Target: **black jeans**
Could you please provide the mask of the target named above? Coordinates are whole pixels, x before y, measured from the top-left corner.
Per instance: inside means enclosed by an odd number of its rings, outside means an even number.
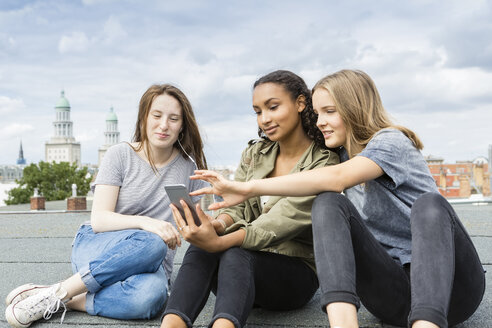
[[[370,312],[383,321],[393,325],[404,326],[418,320],[428,320],[442,327],[462,322],[472,315],[480,303],[485,289],[485,275],[477,253],[467,233],[450,205],[439,193],[427,193],[418,198],[412,207],[411,216],[412,248],[412,263],[409,270],[391,257],[369,231],[353,204],[343,195],[331,192],[321,193],[315,200],[312,211],[315,257],[321,289],[321,308],[326,311],[326,305],[333,302],[342,302],[351,303],[359,307],[361,301]]]
[[[208,299],[211,290],[216,296],[216,302],[213,316],[210,326],[219,318],[229,319],[237,328],[243,327],[253,306],[271,310],[290,310],[298,308],[304,305],[312,298],[318,287],[318,282],[315,272],[299,258],[291,257],[272,253],[246,250],[238,247],[234,247],[220,253],[209,253],[191,244],[186,253],[183,262],[173,286],[164,315],[172,313],[180,316],[190,328]]]

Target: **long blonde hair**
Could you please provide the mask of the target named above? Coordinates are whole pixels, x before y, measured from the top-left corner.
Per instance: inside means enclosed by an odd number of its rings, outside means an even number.
[[[183,157],[187,159],[189,153],[194,158],[199,169],[207,169],[207,165],[203,150],[203,144],[192,108],[191,104],[187,98],[181,90],[174,86],[169,84],[161,84],[159,85],[153,85],[147,89],[141,98],[139,106],[139,111],[134,134],[133,141],[140,144],[133,149],[138,152],[145,147],[145,151],[152,169],[157,172],[148,141],[148,137],[146,133],[147,118],[149,114],[152,102],[158,95],[168,95],[176,99],[181,105],[183,120],[182,130],[179,135],[179,139],[185,151],[179,145],[177,140],[174,145],[181,153]]]
[[[423,149],[423,144],[414,132],[407,128],[394,124],[384,108],[380,97],[376,87],[372,79],[365,72],[358,70],[342,70],[332,74],[328,75],[317,82],[313,89],[313,94],[318,88],[322,88],[329,92],[335,103],[336,108],[342,119],[345,125],[347,133],[346,149],[350,158],[358,154],[363,150],[375,133],[385,128],[394,128],[399,130],[405,134],[413,143],[417,149]]]

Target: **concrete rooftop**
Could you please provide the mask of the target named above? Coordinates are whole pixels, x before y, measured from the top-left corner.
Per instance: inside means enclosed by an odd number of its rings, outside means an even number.
[[[9,327],[4,317],[5,306],[3,298],[16,286],[29,282],[47,284],[62,280],[71,275],[70,257],[71,243],[80,224],[89,219],[90,213],[86,211],[73,213],[62,211],[67,208],[64,201],[48,202],[46,211],[30,212],[28,205],[21,205],[0,207],[0,295],[2,300],[0,304],[0,327]],[[477,248],[482,262],[487,271],[487,282],[492,280],[492,205],[479,206],[469,205],[453,205],[471,236]],[[255,309],[249,317],[247,327],[329,327],[325,314],[321,312],[317,294],[304,308],[295,311],[283,312],[266,311]],[[160,327],[158,319],[147,321],[123,321],[91,316],[85,313],[68,312],[63,323],[67,327],[133,327],[137,326]],[[470,319],[457,327],[478,328],[492,327],[492,288],[488,284],[484,299],[477,312]],[[206,306],[195,323],[195,327],[206,327],[213,311],[214,296],[211,295]],[[359,317],[361,327],[392,327],[382,323],[362,308]],[[58,327],[60,322],[60,314],[48,321],[39,321],[30,327]],[[174,264],[174,278],[181,264],[185,248],[181,246]]]

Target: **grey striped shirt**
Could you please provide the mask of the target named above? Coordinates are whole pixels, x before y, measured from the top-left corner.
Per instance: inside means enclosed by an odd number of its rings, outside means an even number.
[[[127,143],[120,143],[109,148],[104,157],[94,184],[120,186],[115,212],[122,214],[147,216],[169,222],[175,225],[169,205],[170,201],[164,189],[166,184],[183,184],[191,191],[206,187],[206,183],[200,180],[190,180],[189,177],[195,169],[194,163],[180,154],[164,167],[158,169],[157,175],[146,161],[139,157]],[[169,249],[163,264],[169,279],[171,277],[173,261],[176,252]],[[192,200],[198,201],[199,197]]]

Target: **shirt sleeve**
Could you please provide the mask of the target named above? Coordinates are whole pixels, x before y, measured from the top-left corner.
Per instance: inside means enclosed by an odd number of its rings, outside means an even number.
[[[372,138],[362,152],[357,156],[362,156],[373,160],[384,172],[386,174],[376,180],[381,183],[391,190],[395,189],[402,184],[408,179],[409,165],[409,154],[410,147],[415,147],[410,139],[404,135],[401,131],[394,129],[387,129],[379,132]]]
[[[94,186],[100,184],[118,186],[122,186],[123,182],[123,174],[124,176],[122,161],[122,154],[124,150],[125,145],[119,144],[109,148],[104,156],[100,167],[97,174],[95,181]]]

